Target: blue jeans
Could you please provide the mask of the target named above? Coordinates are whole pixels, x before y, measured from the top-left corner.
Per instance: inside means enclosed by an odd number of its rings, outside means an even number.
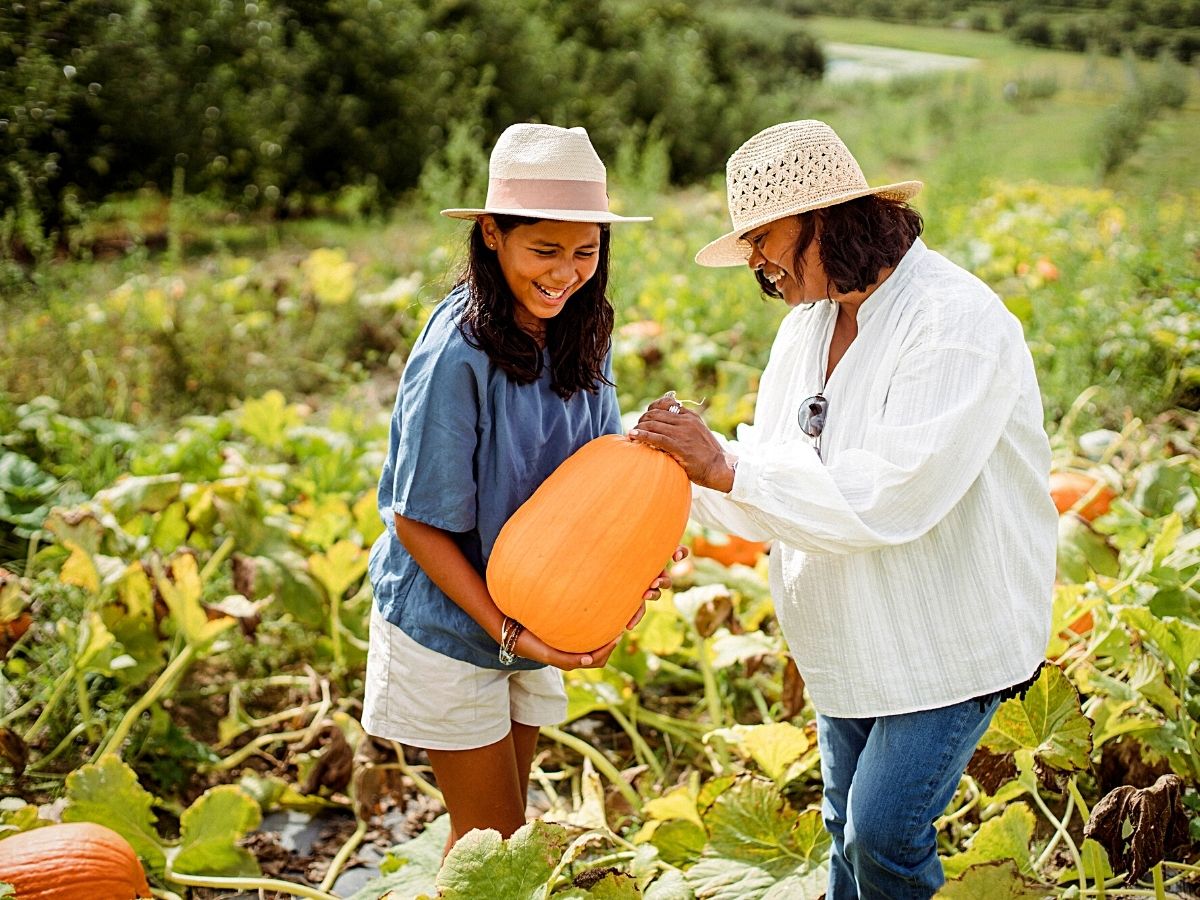
[[[1000,701],[994,697],[981,708],[977,699],[946,707],[900,715],[855,719],[818,716],[818,737],[824,786],[822,810],[825,826],[833,839],[827,900],[928,900],[945,881],[936,846],[935,822],[953,797],[961,776]]]

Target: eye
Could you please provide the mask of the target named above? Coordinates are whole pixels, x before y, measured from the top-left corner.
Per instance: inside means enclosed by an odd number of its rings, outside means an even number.
[[[591,258],[595,256],[597,251],[593,250],[581,250],[583,251],[578,251],[576,255],[581,258]]]
[[[533,248],[533,252],[537,255],[541,257],[551,257],[555,255],[555,251],[546,249],[541,249]]]

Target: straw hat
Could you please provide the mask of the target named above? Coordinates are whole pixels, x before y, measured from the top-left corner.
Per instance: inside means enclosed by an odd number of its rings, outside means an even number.
[[[869,186],[858,163],[843,142],[827,124],[813,119],[776,125],[756,134],[735,151],[727,163],[728,204],[733,227],[732,231],[704,247],[696,256],[696,263],[712,267],[744,265],[750,256],[750,244],[740,237],[754,228],[785,217],[827,207],[871,194],[895,200],[907,200],[919,192],[923,185],[921,181],[907,181],[876,187]]]
[[[609,212],[605,167],[595,151],[585,129],[581,127],[567,129],[549,125],[521,123],[510,126],[499,137],[490,157],[488,193],[484,209],[442,209],[443,215],[455,218],[470,219],[486,214],[501,214],[562,221],[606,223],[650,221],[650,217],[624,217]]]

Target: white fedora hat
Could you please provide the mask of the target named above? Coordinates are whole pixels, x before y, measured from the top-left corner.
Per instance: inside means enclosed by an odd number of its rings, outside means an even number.
[[[924,185],[919,181],[907,181],[875,187],[869,186],[857,161],[831,127],[818,120],[803,120],[773,126],[753,136],[734,152],[727,164],[728,206],[734,230],[700,249],[695,259],[701,265],[713,267],[744,265],[750,256],[750,244],[741,237],[748,231],[779,219],[831,206],[871,194],[894,200],[907,200],[917,194]]]
[[[499,137],[490,157],[488,193],[484,209],[442,209],[443,216],[470,219],[486,214],[501,214],[562,221],[605,223],[650,221],[650,217],[624,217],[609,212],[605,167],[594,149],[584,127],[562,128],[550,125],[521,123],[510,126]]]

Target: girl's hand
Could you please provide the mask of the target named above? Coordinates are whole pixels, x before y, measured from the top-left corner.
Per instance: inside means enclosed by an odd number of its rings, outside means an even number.
[[[651,404],[628,435],[633,440],[641,441],[670,454],[679,463],[693,483],[727,493],[733,485],[733,472],[720,445],[699,415],[683,407],[672,396],[664,396]]]
[[[643,595],[643,601],[655,601],[661,598],[660,590],[672,587],[671,580],[665,568],[654,580],[647,591]],[[688,549],[682,545],[677,547],[672,556],[672,562],[679,562],[688,556]],[[629,631],[636,625],[644,613],[644,602],[642,608],[626,627]]]
[[[527,629],[519,635],[514,652],[520,656],[533,661],[551,665],[564,671],[569,671],[581,668],[603,668],[619,640],[619,636],[598,649],[584,653],[570,653],[553,648]]]

